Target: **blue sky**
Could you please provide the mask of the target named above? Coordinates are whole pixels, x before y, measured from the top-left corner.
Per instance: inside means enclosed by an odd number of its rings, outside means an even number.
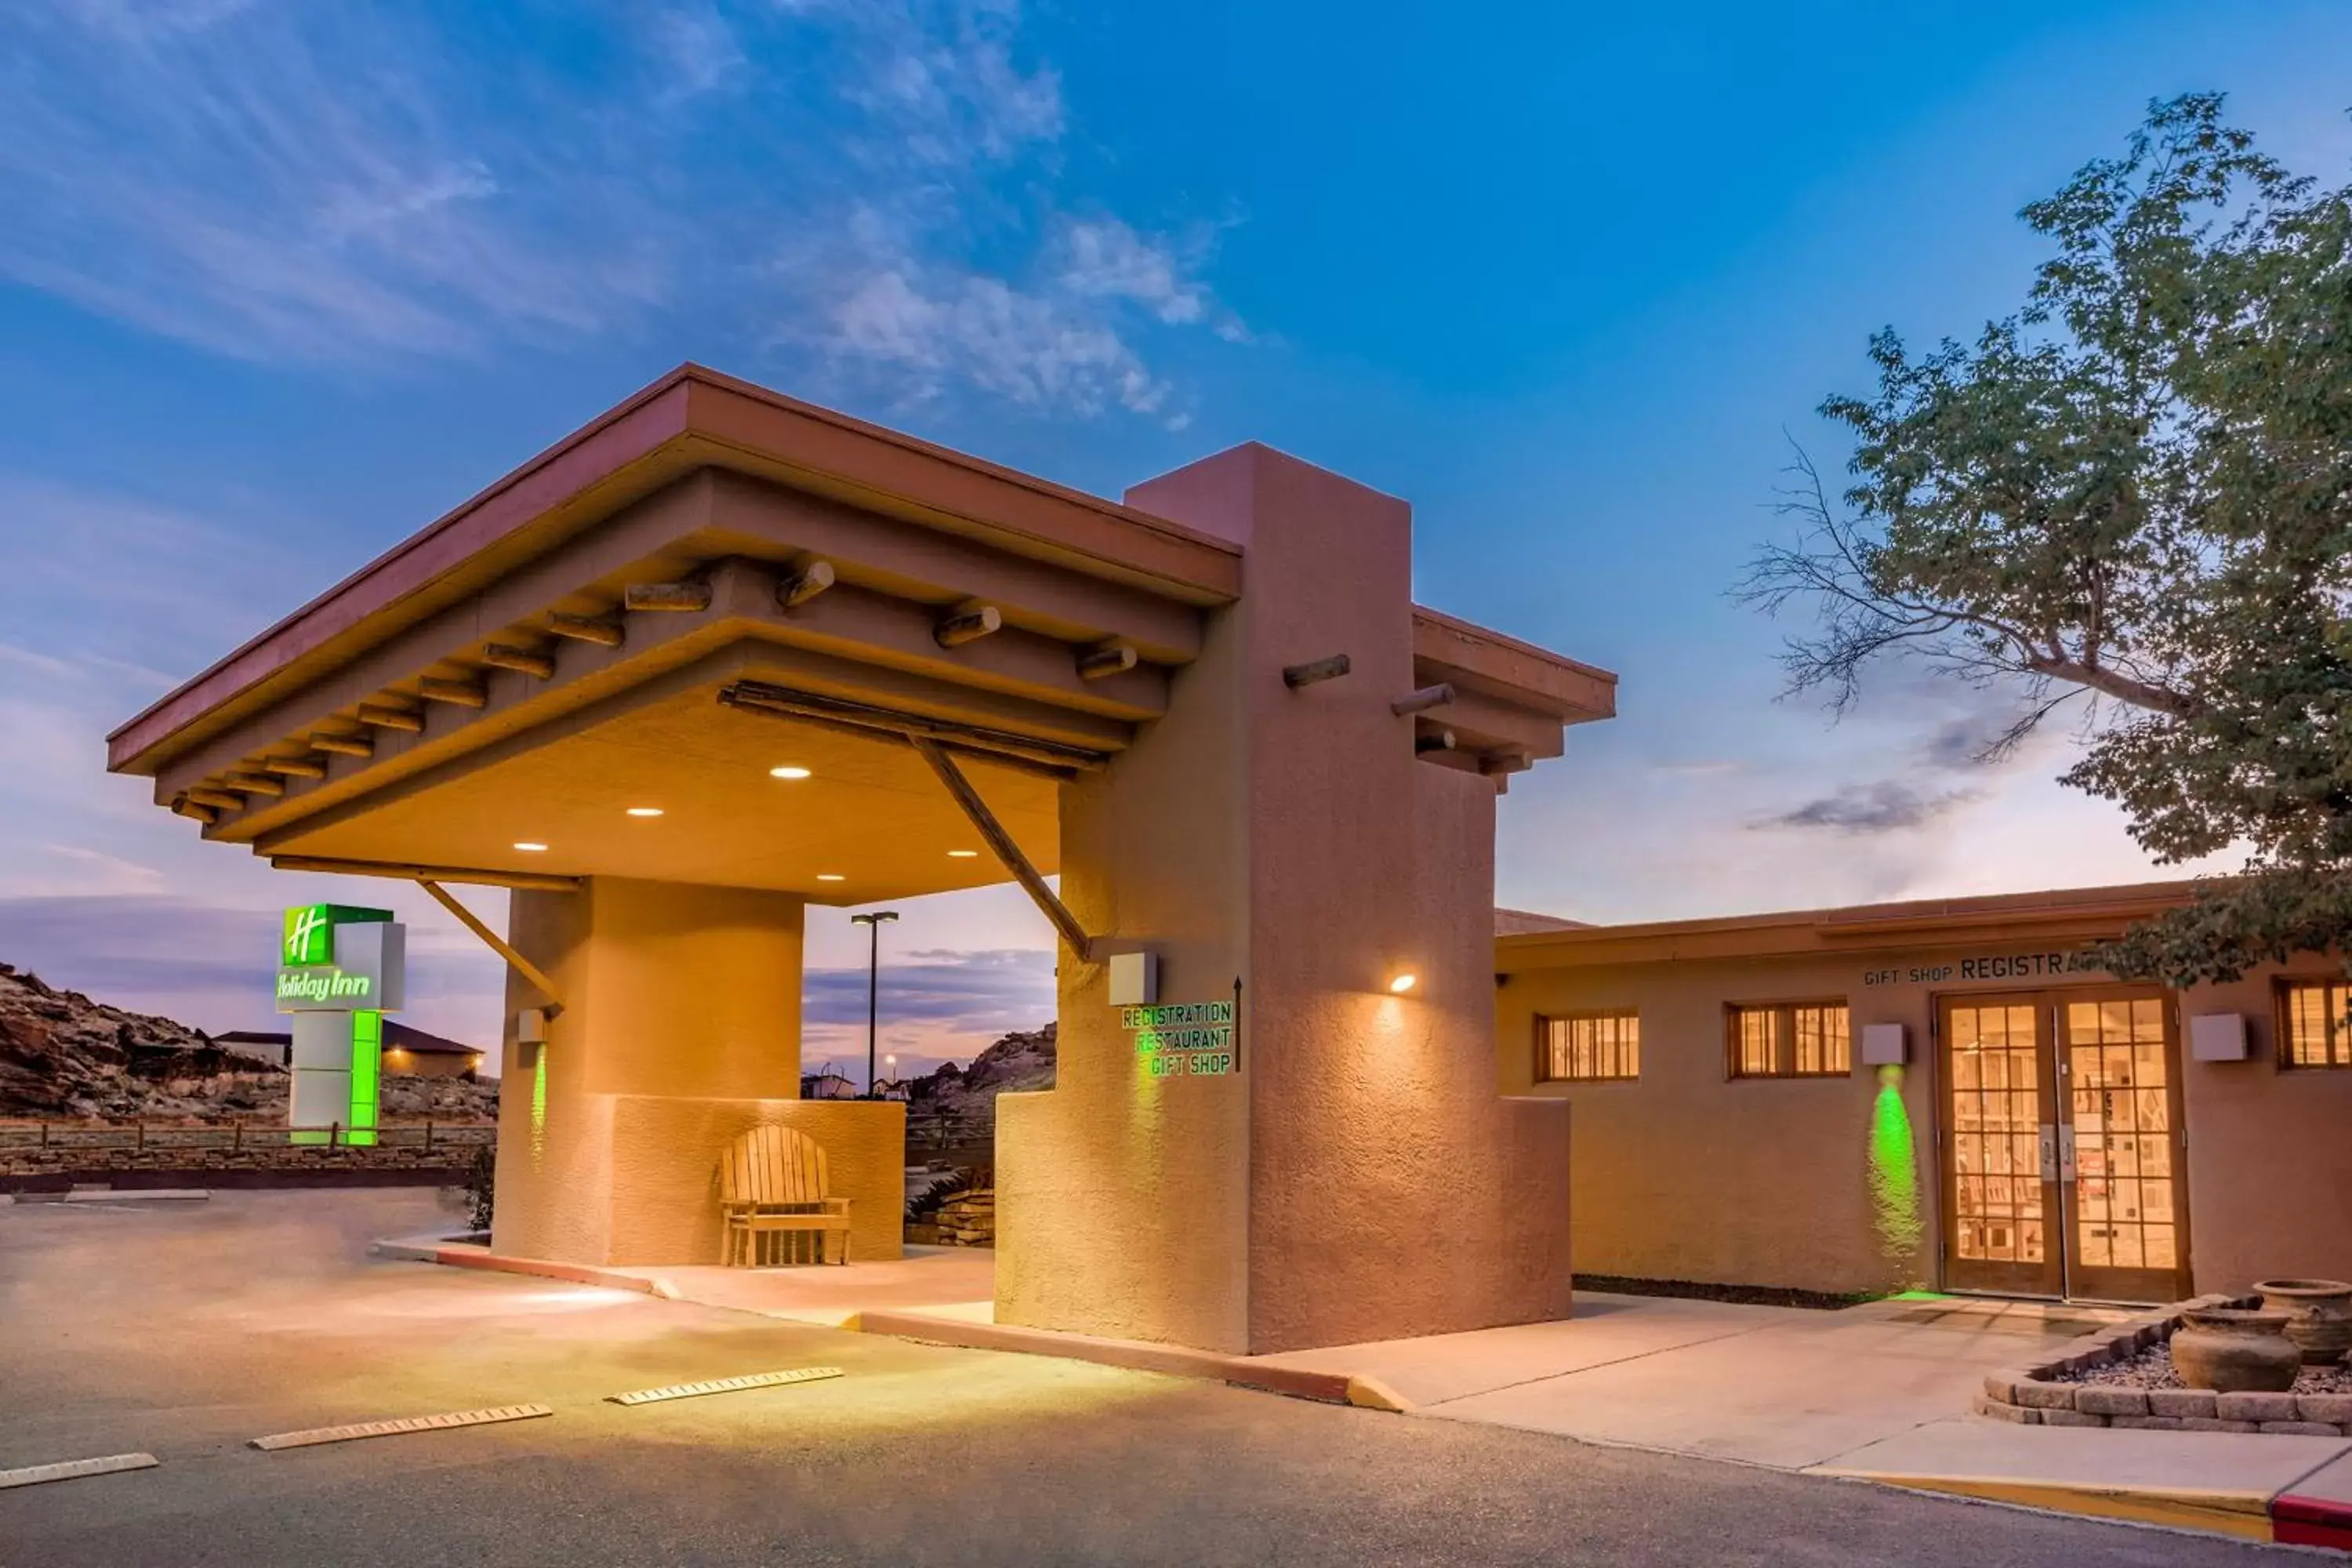
[[[1572,732],[1569,756],[1514,783],[1502,816],[1503,901],[1612,921],[2154,876],[2106,810],[2057,790],[2064,733],[1997,770],[1964,761],[1999,704],[1894,671],[1843,725],[1774,700],[1773,629],[1723,595],[1759,537],[1792,437],[1833,467],[1843,453],[1811,411],[1829,392],[1865,389],[1867,332],[1963,333],[2016,304],[2036,255],[2014,211],[2122,139],[2150,96],[2215,87],[2275,153],[2333,181],[2352,153],[2352,10],[2317,4],[1865,5],[1435,8],[1384,4],[1076,7],[989,0],[702,0],[676,4],[365,4],[352,0],[24,0],[0,25],[0,538],[15,584],[0,606],[0,960],[215,1028],[258,1023],[271,910],[313,889],[208,846],[102,769],[101,734],[155,695],[538,448],[687,358],[1104,493],[1244,438],[1262,439],[1413,500],[1422,600],[1622,672],[1622,719]],[[893,1038],[911,1055],[973,1046],[1051,1012],[1047,931],[1017,900],[995,891],[909,908],[892,983]],[[396,899],[415,926],[417,1023],[478,1037],[495,1028],[496,967],[428,903]],[[812,917],[811,1058],[852,1054],[859,950],[838,913]]]

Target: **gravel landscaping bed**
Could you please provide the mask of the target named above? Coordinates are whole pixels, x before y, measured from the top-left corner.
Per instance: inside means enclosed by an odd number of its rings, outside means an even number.
[[[2100,1365],[2053,1373],[2046,1380],[2053,1382],[2145,1389],[2179,1389],[2184,1387],[2171,1363],[2168,1347],[2160,1343],[2143,1350],[2128,1359]],[[2352,1370],[2342,1366],[2327,1367],[2305,1366],[2300,1373],[2291,1393],[2301,1395],[2352,1394]]]

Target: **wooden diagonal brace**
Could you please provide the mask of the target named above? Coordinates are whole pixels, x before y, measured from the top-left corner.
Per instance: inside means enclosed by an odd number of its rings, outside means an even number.
[[[546,1011],[551,1018],[562,1011],[562,1005],[553,981],[436,881],[419,877],[416,883],[541,992],[547,1001]]]
[[[999,859],[1015,878],[1082,962],[1090,959],[1093,940],[1007,833],[949,753],[929,737],[909,733],[907,738],[945,785]]]

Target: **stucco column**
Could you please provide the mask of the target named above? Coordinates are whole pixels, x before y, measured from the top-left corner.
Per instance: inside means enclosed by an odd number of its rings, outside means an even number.
[[[1565,1315],[1569,1303],[1567,1116],[1563,1104],[1501,1099],[1493,1089],[1493,779],[1416,759],[1412,722],[1390,706],[1413,687],[1410,510],[1405,503],[1259,446],[1211,458],[1129,491],[1131,504],[1244,544],[1245,597],[1211,619],[1200,660],[1173,678],[1167,713],[1102,772],[1063,792],[1062,893],[1087,929],[1160,953],[1162,1002],[1239,1001],[1241,1070],[1229,1076],[1151,1078],[1108,1002],[1103,966],[1061,955],[1059,1079],[1053,1092],[999,1100],[999,1321],[1253,1352],[1461,1330]],[[1283,668],[1345,654],[1349,675],[1293,689]],[[1405,970],[1416,977],[1407,994],[1388,987]]]
[[[563,1005],[543,1047],[516,1041],[513,1016],[537,1000],[520,976],[509,976],[500,1116],[499,1188],[493,1245],[501,1253],[595,1263],[694,1262],[714,1231],[708,1198],[720,1147],[747,1120],[707,1115],[705,1101],[742,1106],[798,1100],[803,906],[796,896],[762,891],[596,877],[576,894],[518,891],[510,900],[509,940],[558,984]]]

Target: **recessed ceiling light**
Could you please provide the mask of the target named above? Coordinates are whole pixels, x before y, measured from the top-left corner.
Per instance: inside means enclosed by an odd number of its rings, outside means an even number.
[[[977,858],[978,851],[967,848],[952,849],[947,852],[950,858]]]
[[[805,767],[788,765],[772,768],[769,772],[772,777],[787,780],[795,780],[805,779],[811,776],[811,770]]]
[[[511,846],[515,850],[526,852],[545,852],[549,847],[545,843],[528,841],[517,841]]]
[[[824,873],[816,874],[815,880],[826,882],[840,882],[846,879],[843,874]]]
[[[645,818],[653,818],[664,816],[664,808],[647,806],[633,806],[626,809],[626,815],[633,817]]]

